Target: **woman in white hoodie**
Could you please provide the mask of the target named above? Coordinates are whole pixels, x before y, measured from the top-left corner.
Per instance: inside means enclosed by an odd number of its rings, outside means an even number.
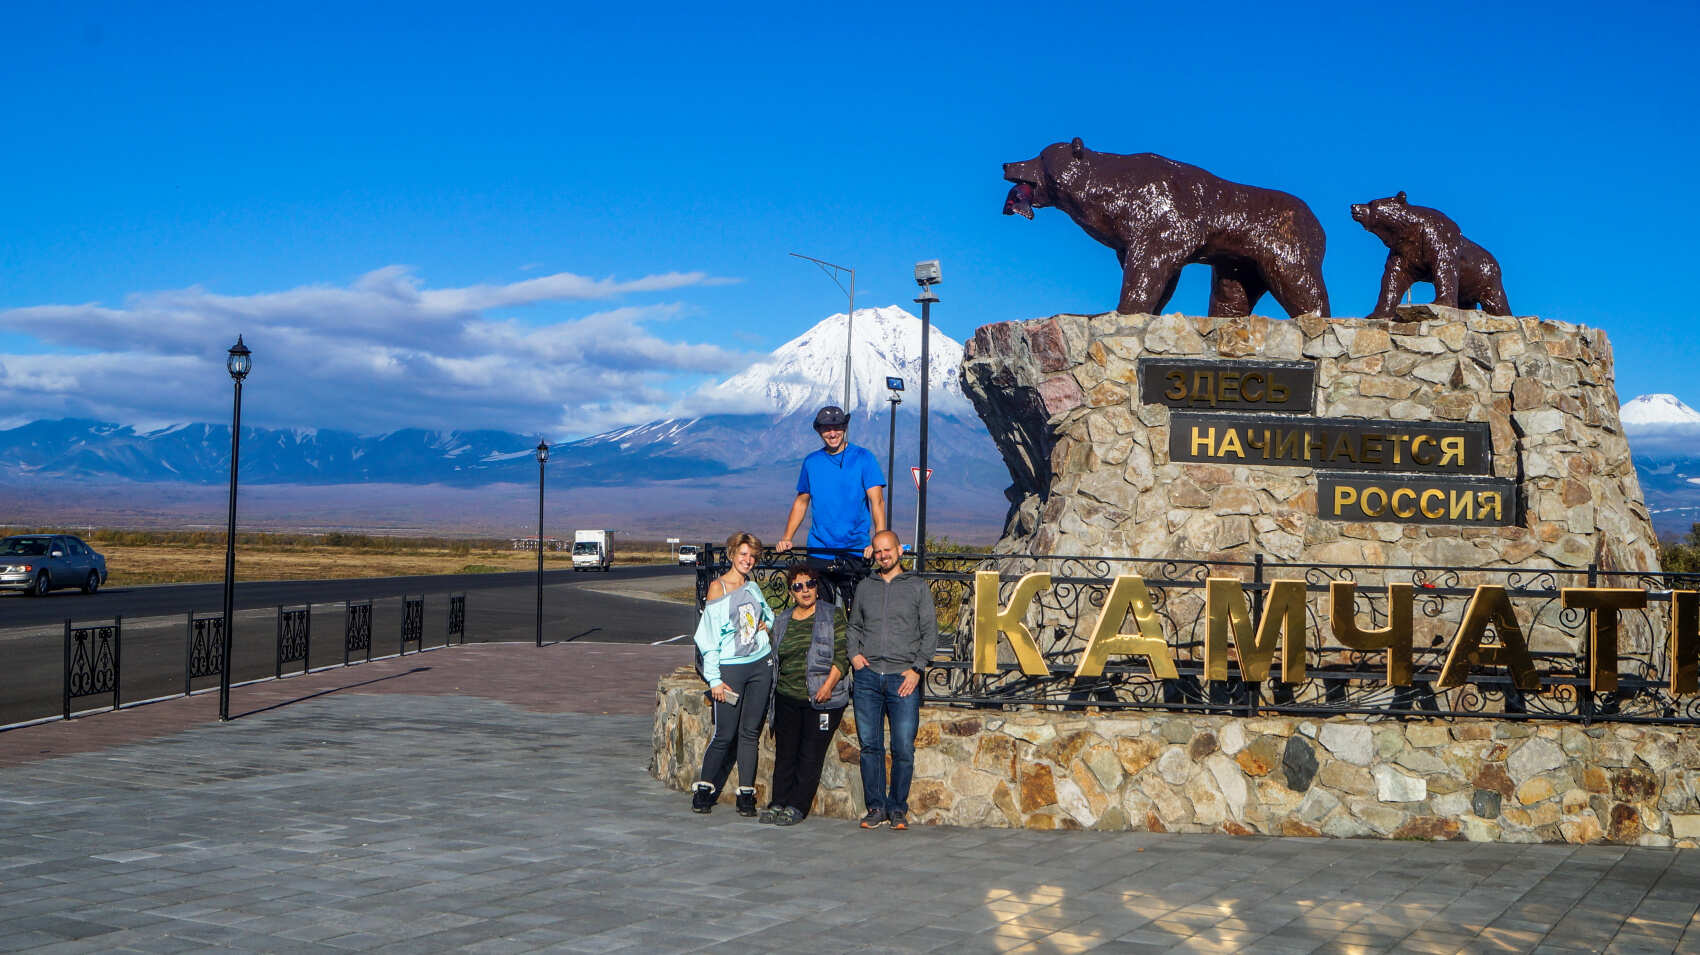
[[[714,735],[706,750],[701,771],[693,789],[692,811],[706,814],[713,809],[736,761],[740,779],[735,802],[740,816],[757,815],[755,791],[758,745],[773,685],[775,667],[769,635],[774,615],[759,587],[748,578],[762,546],[759,539],[744,531],[730,536],[726,548],[732,567],[709,585],[705,607],[693,638],[701,656],[703,675],[711,690]]]

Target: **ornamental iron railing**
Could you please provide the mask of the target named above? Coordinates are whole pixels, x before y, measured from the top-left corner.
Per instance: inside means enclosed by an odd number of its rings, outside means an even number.
[[[1700,694],[1694,693],[1700,648],[1694,645],[1700,575],[1580,568],[1435,567],[1310,563],[933,552],[926,555],[925,573],[939,623],[940,647],[924,682],[930,703],[958,706],[1153,709],[1246,715],[1440,717],[1476,717],[1690,724],[1700,722]],[[1261,679],[1249,679],[1242,659],[1279,582],[1280,615],[1302,619],[1303,650],[1287,660],[1274,640],[1250,653]],[[975,587],[995,586],[998,617],[1016,610],[1038,653],[1024,667],[1010,635],[982,625],[980,664],[976,667]],[[777,610],[789,599],[782,576],[794,564],[809,562],[830,573],[858,563],[859,554],[829,559],[769,551],[751,574]],[[1095,630],[1109,637],[1159,632],[1174,673],[1159,675],[1153,659],[1113,651],[1106,660],[1085,659]],[[1111,611],[1123,619],[1100,621],[1116,580],[1130,575],[1143,582],[1145,627],[1120,595]],[[1400,632],[1407,622],[1411,637],[1408,667],[1386,649],[1363,649],[1365,634]],[[1623,590],[1632,607],[1608,613],[1589,610],[1583,588]],[[723,548],[703,548],[698,563],[699,599],[714,576],[730,568]],[[1244,603],[1243,631],[1222,611],[1212,638],[1211,586],[1218,596],[1239,594]],[[1010,605],[1024,576],[1048,573],[1047,585],[1030,584],[1025,610]],[[1303,675],[1287,681],[1289,661]]]
[[[288,609],[281,605],[277,609],[277,622],[275,678],[282,678],[285,666],[299,662],[302,674],[308,672],[311,647],[311,605]]]
[[[371,635],[372,613],[372,600],[357,603],[345,600],[344,666],[349,665],[355,652],[363,652],[365,661],[371,660],[372,642]]]
[[[422,651],[424,647],[424,595],[417,597],[404,597],[398,651],[398,655],[406,655],[408,642],[417,643],[416,650]]]
[[[120,687],[122,620],[121,615],[108,624],[74,627],[69,617],[64,622],[64,659],[63,714],[66,719],[70,718],[74,698],[110,694],[112,710],[118,709]]]
[[[193,680],[220,675],[223,671],[224,651],[224,618],[222,613],[200,614],[191,612],[186,615],[186,632],[183,695],[189,695],[192,691]]]

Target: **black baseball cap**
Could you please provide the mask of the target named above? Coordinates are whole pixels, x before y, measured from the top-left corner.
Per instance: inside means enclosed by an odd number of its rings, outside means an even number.
[[[819,430],[825,428],[843,428],[848,424],[849,416],[845,411],[837,406],[828,405],[822,408],[817,414],[814,420],[814,429]]]

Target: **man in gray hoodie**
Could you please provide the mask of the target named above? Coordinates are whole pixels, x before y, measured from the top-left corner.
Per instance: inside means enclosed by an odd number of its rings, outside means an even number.
[[[924,671],[937,646],[937,621],[931,591],[919,576],[905,573],[901,563],[901,545],[896,534],[886,529],[873,536],[873,557],[876,573],[858,584],[847,633],[847,649],[854,672],[852,699],[861,752],[860,767],[867,811],[859,826],[868,830],[887,823],[897,831],[907,829],[908,796],[911,783]],[[887,721],[890,725],[891,774],[888,791],[885,768]]]

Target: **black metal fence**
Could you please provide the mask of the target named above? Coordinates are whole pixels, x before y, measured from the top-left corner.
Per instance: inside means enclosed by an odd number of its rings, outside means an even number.
[[[109,709],[118,709],[122,702],[120,692],[126,670],[123,655],[123,617],[110,621],[74,623],[69,617],[64,622],[64,653],[61,716],[68,719],[90,697],[107,697]],[[189,612],[184,617],[181,681],[182,696],[213,687],[226,668],[223,612]],[[312,672],[312,606],[277,607],[271,678]],[[372,660],[374,600],[344,602],[340,610],[344,625],[342,667]],[[426,595],[401,597],[398,654],[428,649]],[[467,605],[465,593],[447,594],[440,647],[466,643]],[[137,662],[149,666],[144,681],[157,685],[160,660],[148,659]],[[236,675],[238,681],[253,680],[258,674]],[[334,662],[318,666],[319,671],[338,665]],[[151,656],[157,658],[158,646],[153,646]]]
[[[1672,596],[1700,589],[1700,575],[1556,568],[1433,567],[1197,560],[970,553],[928,553],[925,572],[939,620],[940,648],[924,682],[930,703],[975,707],[1036,706],[1318,716],[1348,713],[1402,717],[1474,717],[1692,724],[1700,721],[1700,695],[1672,691],[1672,681],[1693,646],[1673,655],[1672,644],[1692,637],[1673,631]],[[1237,655],[1226,667],[1226,678],[1209,679],[1205,654],[1210,624],[1204,603],[1211,578],[1230,578],[1247,601],[1250,624],[1259,623],[1275,582],[1303,590],[1304,676],[1300,680],[1246,679]],[[1075,676],[1116,577],[1139,575],[1176,672],[1161,676],[1140,656],[1111,656],[1096,676]],[[993,673],[974,672],[974,591],[977,574],[995,573],[998,609],[1007,608],[1023,575],[1048,572],[1049,586],[1039,588],[1022,616],[1048,675],[1025,673],[1001,636]],[[1566,588],[1628,588],[1644,592],[1644,606],[1618,612],[1616,688],[1598,690],[1593,657],[1598,639],[1589,611],[1565,603]],[[1388,628],[1398,609],[1390,585],[1408,585],[1413,639],[1408,673],[1391,683],[1386,651],[1356,648],[1340,642],[1333,616],[1351,614],[1348,630]],[[1479,658],[1457,686],[1442,675],[1473,598],[1481,587],[1503,589],[1515,626],[1490,623],[1483,629]],[[800,552],[764,553],[752,575],[777,609],[789,598],[781,582],[786,568],[809,559]],[[1525,644],[1539,683],[1531,689],[1506,667],[1485,664],[1508,642]],[[728,565],[723,548],[708,547],[698,557],[699,596]],[[1131,613],[1108,624],[1110,635],[1133,632],[1136,620]],[[836,562],[839,572],[860,562],[849,554]]]

